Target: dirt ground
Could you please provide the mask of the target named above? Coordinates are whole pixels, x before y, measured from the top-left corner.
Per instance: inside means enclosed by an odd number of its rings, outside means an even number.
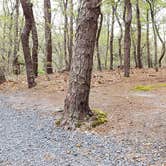
[[[130,78],[124,78],[121,70],[112,71],[94,72],[93,75],[92,86],[90,98],[91,109],[92,108],[100,109],[108,113],[109,122],[96,128],[92,131],[102,134],[107,135],[108,133],[112,133],[118,136],[126,134],[145,134],[152,137],[160,137],[166,140],[166,87],[159,87],[155,89],[148,91],[137,91],[133,88],[139,85],[155,85],[163,83],[166,83],[166,68],[162,68],[157,74],[153,69],[141,69],[143,70],[132,69],[131,76]],[[8,81],[0,86],[0,94],[3,94],[8,102],[17,110],[25,110],[29,108],[33,108],[34,110],[41,109],[45,109],[45,114],[51,114],[58,108],[62,108],[66,92],[67,87],[68,73],[56,73],[48,77],[44,75],[37,78],[37,86],[32,89],[27,89],[26,81],[25,76],[20,76],[17,78],[13,78]]]

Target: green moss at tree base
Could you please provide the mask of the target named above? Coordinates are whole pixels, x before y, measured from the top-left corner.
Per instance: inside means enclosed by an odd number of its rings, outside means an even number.
[[[106,113],[100,110],[94,109],[96,110],[92,110],[92,111],[94,114],[94,120],[93,118],[91,126],[94,128],[97,126],[101,125],[107,122],[108,122],[107,115]]]

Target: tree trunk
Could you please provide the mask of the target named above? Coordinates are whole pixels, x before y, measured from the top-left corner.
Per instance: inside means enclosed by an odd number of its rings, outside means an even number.
[[[38,74],[38,38],[37,29],[33,13],[33,12],[32,10],[32,14],[33,18],[32,16],[33,21],[32,30],[32,38],[33,42],[32,55],[33,67],[34,73],[37,78]]]
[[[113,4],[112,7],[112,17],[111,30],[110,43],[110,70],[113,70],[113,59],[114,61],[113,56],[113,48],[114,44],[113,46],[114,34],[114,30],[115,16],[115,9]]]
[[[53,73],[52,64],[52,41],[51,26],[51,4],[50,0],[44,0],[44,7],[45,23],[45,49],[46,65],[46,72],[47,74],[51,74]]]
[[[19,18],[19,0],[16,0],[16,3],[15,7],[16,11],[15,16],[15,21],[14,25],[15,29],[14,38],[14,48],[13,55],[14,53],[13,66],[13,73],[17,75],[21,73],[20,72],[18,65],[19,67],[18,61],[18,57],[19,41],[19,32],[18,28],[19,30],[19,24],[18,26],[19,22],[18,24]]]
[[[137,0],[136,3],[136,11],[137,25],[137,54],[138,68],[142,69],[141,68],[143,67],[142,62],[141,47],[141,26],[140,15],[139,0]]]
[[[117,11],[117,10],[116,8],[115,14],[120,30],[120,35],[118,39],[118,45],[119,49],[118,47],[119,58],[120,64],[119,63],[121,70],[123,65],[122,62],[123,64],[122,51],[122,45],[123,31],[122,25],[119,18]]]
[[[110,29],[110,14],[108,14],[107,17],[107,42],[106,51],[105,64],[105,69],[107,69],[107,65],[109,52],[109,43]]]
[[[125,1],[124,8],[124,15],[123,17],[125,25],[125,29],[124,44],[124,75],[125,77],[129,77],[130,75],[130,56],[131,40],[130,32],[132,17],[132,6],[130,0],[125,0],[124,3]]]
[[[92,113],[89,106],[89,95],[90,89],[91,77],[93,62],[93,57],[96,38],[96,36],[98,21],[97,22],[100,12],[100,5],[99,7],[100,0],[95,0],[91,1],[87,0],[83,0],[78,20],[78,24],[76,34],[76,39],[75,44],[74,55],[72,61],[71,69],[70,73],[69,84],[68,92],[65,100],[64,113],[62,124],[62,126],[66,126],[69,128],[74,128],[76,127],[78,122],[82,120],[85,120],[85,118],[92,115]]]
[[[96,46],[97,58],[98,64],[97,69],[100,71],[102,71],[101,61],[100,57],[99,44],[99,40],[101,32],[103,20],[103,15],[101,11],[100,12],[100,21],[97,33],[96,42]]]
[[[150,52],[150,48],[149,35],[149,9],[147,9],[146,19],[147,23],[146,22],[147,29],[146,38],[147,52],[147,60],[148,68],[149,68],[153,67],[150,65],[152,64],[151,61]]]
[[[35,86],[36,85],[35,80],[33,68],[33,64],[30,51],[29,44],[29,39],[30,33],[32,29],[33,24],[32,13],[32,5],[33,7],[32,3],[28,2],[26,1],[28,0],[21,0],[21,3],[23,10],[25,18],[25,25],[21,36],[23,49],[25,61],[26,67],[27,79],[28,83],[28,87],[31,88]]]
[[[71,62],[73,54],[73,44],[74,46],[73,41],[73,35],[74,37],[73,30],[73,24],[74,18],[73,19],[74,15],[73,11],[74,13],[73,8],[73,0],[70,0],[70,4],[69,2],[70,8],[70,26],[69,41],[69,50],[68,48],[69,56],[69,65],[68,63],[69,67],[69,71],[71,67]]]
[[[4,67],[0,66],[0,84],[4,83],[6,80],[4,72]]]

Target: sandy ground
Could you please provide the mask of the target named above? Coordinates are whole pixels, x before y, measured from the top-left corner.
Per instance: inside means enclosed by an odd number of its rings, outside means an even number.
[[[110,72],[109,71],[99,72],[94,72],[93,74],[92,87],[91,91],[90,100],[91,108],[95,108],[100,109],[108,113],[109,122],[92,130],[100,134],[108,135],[110,133],[120,137],[127,135],[133,136],[134,135],[145,135],[152,138],[159,137],[162,139],[166,140],[166,87],[162,87],[146,92],[144,92],[133,90],[135,86],[140,85],[151,85],[155,84],[166,83],[166,69],[162,69],[157,73],[153,70],[139,70],[133,69],[130,78],[124,78],[122,72],[118,70]],[[63,107],[63,103],[65,96],[67,87],[68,73],[55,73],[57,74],[50,75],[49,78],[45,76],[40,76],[37,80],[37,86],[31,90],[27,89],[26,80],[24,76],[20,76],[17,78],[13,78],[8,81],[0,86],[0,93],[10,105],[19,111],[26,110],[29,108],[33,108],[34,111],[39,109],[43,109],[45,114],[54,114],[55,110]]]

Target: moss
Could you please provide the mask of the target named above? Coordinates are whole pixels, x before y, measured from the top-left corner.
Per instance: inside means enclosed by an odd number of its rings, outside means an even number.
[[[96,110],[96,109],[91,111],[94,113],[94,117],[95,117],[93,121],[92,120],[92,124],[91,124],[93,128],[100,125],[105,123],[108,122],[107,115],[106,113],[100,110]]]
[[[166,87],[166,83],[160,83],[162,84],[148,85],[139,85],[134,88],[134,90],[141,91],[149,91],[160,88],[165,87]]]
[[[154,89],[154,87],[150,85],[145,85],[147,86],[141,85],[137,86],[133,89],[135,90],[140,91],[149,91]]]
[[[60,126],[61,122],[61,119],[59,119],[55,121],[56,126]]]

